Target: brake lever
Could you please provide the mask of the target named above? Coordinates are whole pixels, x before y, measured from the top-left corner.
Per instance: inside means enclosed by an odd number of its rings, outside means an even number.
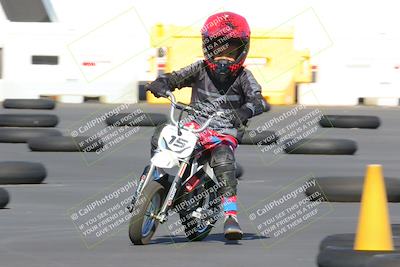
[[[176,109],[180,110],[184,110],[185,107],[180,104],[182,103],[172,103],[172,104]]]

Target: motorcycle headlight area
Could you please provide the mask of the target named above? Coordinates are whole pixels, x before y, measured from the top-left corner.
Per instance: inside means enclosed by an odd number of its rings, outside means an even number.
[[[162,150],[156,153],[155,153],[151,160],[152,163],[156,166],[162,168],[172,168],[178,165],[179,163],[178,159],[175,154],[175,153],[172,152],[167,150]]]

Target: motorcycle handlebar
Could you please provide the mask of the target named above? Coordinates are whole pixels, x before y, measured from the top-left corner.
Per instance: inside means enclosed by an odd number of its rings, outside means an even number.
[[[176,107],[179,107],[179,106],[174,95],[170,91],[166,94],[171,98],[172,106],[171,104],[170,116],[172,123],[176,126],[180,125],[178,124],[180,123],[176,121],[174,117],[174,112]],[[214,116],[218,115],[219,112],[215,112],[217,113],[212,114],[203,125],[203,126],[198,129],[194,129],[184,126],[182,127],[185,129],[190,131],[194,133],[198,133],[204,131],[209,125],[214,117]],[[181,107],[180,108],[196,112],[198,111],[189,106],[185,106],[187,107]]]

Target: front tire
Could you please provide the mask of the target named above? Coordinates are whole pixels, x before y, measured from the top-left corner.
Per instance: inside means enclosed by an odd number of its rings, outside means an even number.
[[[151,213],[158,214],[164,201],[165,193],[164,195],[165,190],[163,186],[158,183],[152,180],[143,190],[141,195],[139,199],[137,200],[129,226],[129,237],[133,244],[138,245],[145,245],[149,243],[157,228],[159,222],[155,219],[149,216]]]

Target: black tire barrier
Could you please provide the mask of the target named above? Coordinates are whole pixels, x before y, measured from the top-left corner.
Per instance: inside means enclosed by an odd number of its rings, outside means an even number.
[[[236,163],[236,178],[240,180],[240,179],[242,176],[244,171],[242,166],[238,163]]]
[[[92,138],[88,136],[79,136],[75,137],[67,136],[47,136],[45,137],[41,137],[35,138],[28,140],[28,146],[32,151],[49,152],[94,152],[98,149],[103,147],[102,140],[94,138],[92,141]],[[82,147],[79,143],[83,142]]]
[[[375,255],[382,254],[393,254],[399,251],[356,251],[352,248],[344,247],[329,246],[320,251],[317,259],[317,263],[318,267],[364,267]]]
[[[129,113],[121,113],[116,115],[109,117],[105,121],[107,125],[118,126],[157,126],[161,124],[166,123],[168,120],[166,115],[165,114],[153,113],[141,113],[137,114]]]
[[[0,184],[37,184],[41,183],[47,177],[47,172],[43,164],[39,163],[29,162],[16,161],[14,162],[0,162]]]
[[[3,108],[14,109],[54,109],[55,107],[55,102],[54,100],[46,99],[5,99],[3,103]]]
[[[10,196],[7,190],[3,188],[0,188],[0,209],[4,208],[5,207],[6,207],[9,202],[10,198]]]
[[[306,189],[305,194],[310,197],[311,201],[315,200],[311,196],[315,195],[324,196],[322,199],[331,202],[360,202],[361,200],[362,193],[364,181],[364,177],[317,177],[310,179],[316,181],[315,186],[310,187]],[[387,196],[389,202],[400,202],[400,178],[395,178],[385,177],[385,181]],[[319,195],[314,193],[319,192]]]
[[[276,135],[274,131],[266,131],[258,132],[255,130],[245,130],[244,134],[240,143],[240,144],[247,145],[269,145],[276,142],[278,140],[278,136]]]
[[[26,143],[29,139],[37,137],[50,136],[61,136],[62,134],[61,132],[55,129],[51,129],[29,128],[11,128],[8,127],[4,128],[0,128],[0,143]]]
[[[370,261],[369,260],[365,267],[399,267],[400,265],[400,254],[398,253],[394,254],[379,254],[372,257]]]
[[[322,127],[335,128],[358,128],[371,129],[375,129],[379,127],[381,123],[379,118],[375,116],[347,115],[323,115],[319,123]]]
[[[392,232],[395,234],[400,236],[400,224],[394,224],[390,225],[392,226]]]
[[[58,123],[58,118],[56,115],[44,114],[0,114],[0,126],[7,127],[55,127]]]
[[[307,154],[330,155],[353,155],[357,150],[357,146],[356,142],[352,140],[342,139],[305,139],[298,140],[297,142],[293,139],[288,139],[285,144],[285,152],[289,154]]]
[[[343,247],[352,248],[354,244],[355,238],[355,234],[353,233],[345,233],[343,234],[338,234],[330,235],[326,237],[320,242],[319,249],[320,251],[326,249],[326,248],[331,246],[338,247]],[[397,250],[400,249],[400,233],[398,227],[396,227],[392,226],[392,230],[393,238],[394,245]]]

